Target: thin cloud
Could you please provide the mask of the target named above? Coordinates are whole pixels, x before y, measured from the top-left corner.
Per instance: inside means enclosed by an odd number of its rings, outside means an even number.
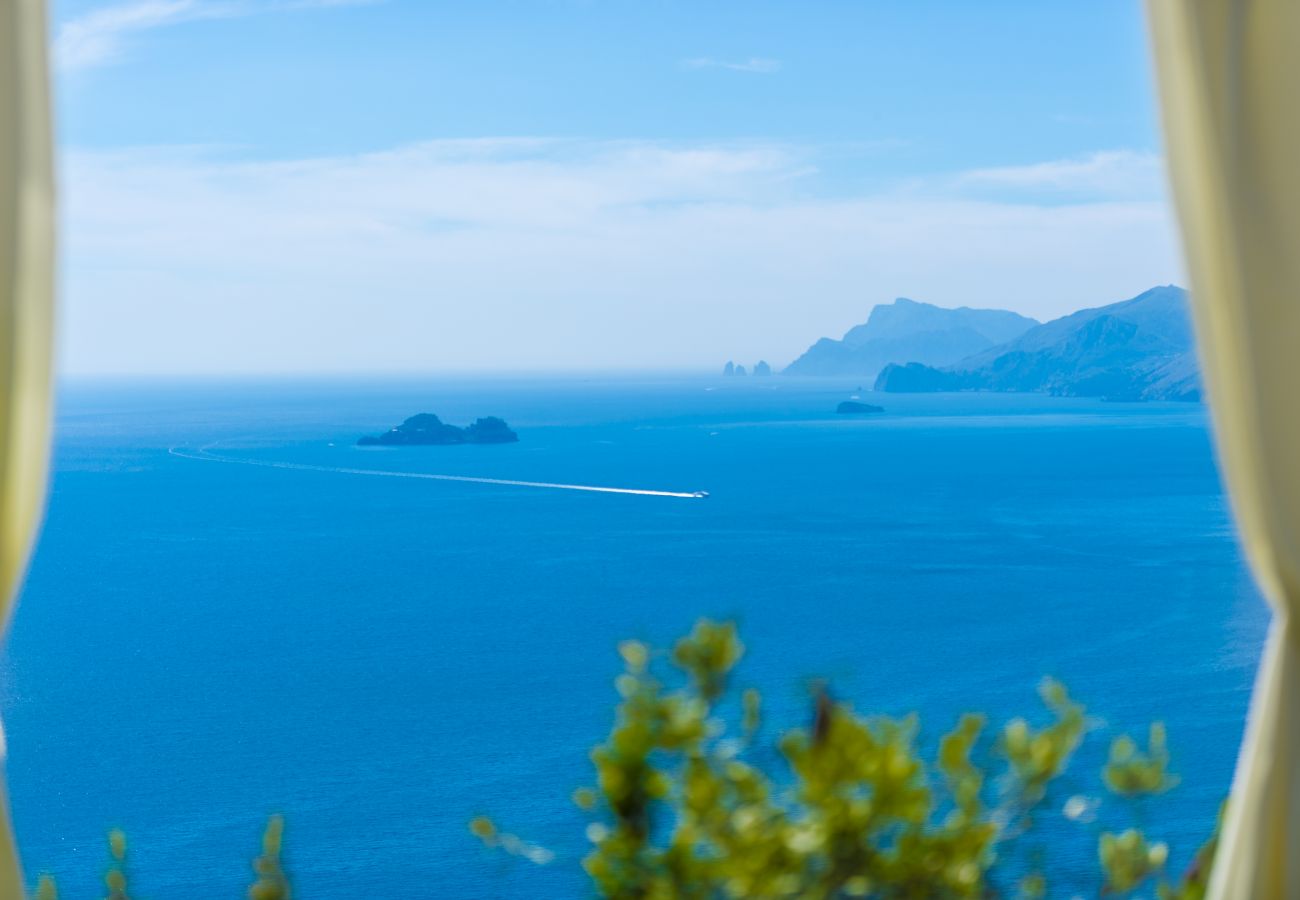
[[[820,151],[778,144],[512,139],[427,142],[357,155],[252,162],[202,148],[72,152],[64,159],[67,241],[65,373],[395,371],[715,366],[721,347],[746,346],[758,357],[784,364],[817,338],[861,321],[872,304],[905,294],[948,305],[1000,305],[1042,318],[1128,296],[1181,276],[1169,207],[1160,199],[1113,197],[1044,205],[1030,188],[1013,198],[973,197],[958,176],[936,176],[923,189],[825,196],[809,173]]]
[[[64,71],[73,71],[106,64],[120,57],[125,40],[132,34],[175,24],[202,16],[203,8],[193,0],[147,0],[142,2],[105,8],[92,11],[62,24],[55,39],[54,54],[57,66]]]
[[[132,37],[142,33],[196,20],[236,18],[272,12],[327,8],[367,4],[378,0],[229,0],[138,0],[95,9],[61,23],[54,41],[54,60],[61,71],[72,72],[110,64],[121,59]]]
[[[1083,157],[1047,161],[1026,165],[978,169],[959,175],[958,180],[961,186],[1063,196],[1149,197],[1162,195],[1164,187],[1163,164],[1159,155],[1127,150],[1114,150],[1094,153]]]
[[[721,60],[708,57],[699,57],[680,61],[683,67],[691,69],[705,69],[714,68],[740,72],[760,74],[768,74],[773,73],[781,69],[782,65],[780,61],[775,59],[754,57],[741,61],[733,61]]]

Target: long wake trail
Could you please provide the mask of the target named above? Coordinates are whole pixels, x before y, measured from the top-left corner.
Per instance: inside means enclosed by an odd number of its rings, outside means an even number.
[[[679,492],[644,489],[556,483],[457,475],[379,470],[266,460],[228,456],[210,452],[206,446],[193,451],[178,447],[171,447],[169,454],[185,459],[272,468],[365,476],[401,478],[573,491],[687,499],[701,499],[708,496],[706,492]]]

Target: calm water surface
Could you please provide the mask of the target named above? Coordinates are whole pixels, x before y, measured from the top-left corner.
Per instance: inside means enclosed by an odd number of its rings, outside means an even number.
[[[928,742],[968,707],[1000,717],[1036,710],[1035,684],[1046,673],[1063,679],[1099,720],[1068,791],[1099,792],[1095,771],[1110,735],[1165,719],[1183,784],[1141,811],[1110,803],[1101,814],[1114,825],[1142,818],[1183,863],[1210,828],[1229,777],[1267,618],[1236,546],[1201,407],[988,395],[883,397],[884,416],[846,419],[832,411],[857,385],[835,380],[439,380],[387,383],[71,385],[62,395],[49,516],[0,669],[13,810],[28,872],[54,871],[66,897],[99,897],[105,828],[119,824],[131,835],[136,894],[157,898],[243,897],[265,814],[287,814],[290,861],[301,897],[582,897],[583,820],[566,799],[588,776],[587,751],[609,727],[618,638],[667,643],[702,615],[736,617],[750,652],[737,677],[764,690],[772,730],[805,723],[809,681],[825,677],[861,710],[922,713]],[[353,441],[422,410],[461,425],[478,415],[502,415],[521,434],[516,446],[357,449]],[[328,468],[420,472],[708,493],[703,501],[345,474]],[[482,851],[464,825],[480,812],[557,852],[544,869]],[[1053,859],[1062,886],[1094,867],[1095,832],[1062,825]],[[194,461],[167,452],[213,444],[220,455],[321,467],[309,470]]]

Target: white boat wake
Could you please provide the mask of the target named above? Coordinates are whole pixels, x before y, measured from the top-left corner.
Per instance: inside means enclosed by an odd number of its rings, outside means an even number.
[[[177,447],[169,448],[169,454],[186,459],[284,469],[354,475],[402,478],[574,491],[688,499],[700,499],[708,497],[708,491],[682,492],[544,482],[457,475],[367,469],[265,460],[222,455],[208,451],[212,444],[193,450]]]

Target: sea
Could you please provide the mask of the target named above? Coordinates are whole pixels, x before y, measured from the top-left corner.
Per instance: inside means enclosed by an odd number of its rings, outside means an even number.
[[[132,897],[201,899],[245,897],[267,816],[284,814],[286,863],[298,898],[573,898],[593,895],[580,864],[590,847],[571,792],[593,781],[588,753],[612,725],[619,640],[633,637],[664,649],[701,617],[735,619],[747,651],[733,682],[762,690],[766,718],[756,751],[778,781],[788,777],[773,746],[782,731],[808,725],[814,684],[865,714],[920,715],[919,744],[928,751],[963,711],[1048,721],[1035,691],[1044,675],[1059,678],[1088,710],[1091,730],[1069,774],[1040,811],[1051,895],[1097,894],[1096,835],[1138,824],[1169,845],[1175,872],[1210,834],[1228,787],[1269,616],[1243,560],[1215,459],[1207,409],[1193,404],[1127,404],[1021,394],[875,395],[854,380],[626,375],[269,381],[71,382],[60,387],[48,512],[0,664],[9,794],[26,875],[54,874],[63,899],[102,896],[108,828],[125,830]],[[1166,722],[1177,787],[1138,803],[1106,797],[1099,774],[1113,736],[1144,736],[1153,719]],[[519,433],[518,444],[358,448],[356,441],[422,411],[459,424],[500,415]],[[546,865],[481,845],[466,825],[479,814],[554,856]],[[1066,820],[1061,806],[1070,795],[1102,798],[1093,821]],[[875,415],[837,415],[837,403],[855,397],[885,408]]]

